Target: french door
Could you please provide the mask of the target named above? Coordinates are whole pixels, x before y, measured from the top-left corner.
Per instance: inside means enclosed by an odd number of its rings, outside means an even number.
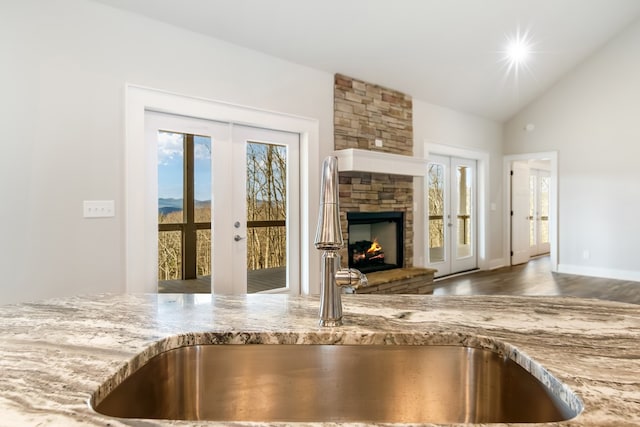
[[[428,204],[428,247],[427,254],[429,267],[437,269],[436,277],[452,274],[477,268],[476,191],[476,179],[477,173],[475,160],[443,156],[429,155],[427,182],[428,192],[427,196]]]
[[[226,246],[222,245],[218,257],[214,257],[218,271],[222,270],[220,287],[215,287],[216,292],[228,293],[287,292],[299,294],[300,273],[299,198],[299,134],[237,125],[233,125],[231,135],[232,161],[221,157],[216,167],[223,172],[219,178],[217,191],[228,193],[233,187],[233,194],[228,194],[228,198],[234,201],[233,209],[227,210],[223,205],[218,212],[218,224],[232,224],[232,236],[227,236],[227,242],[231,242],[231,251],[222,252]],[[234,185],[228,186],[229,176]],[[233,283],[233,287],[224,284]]]
[[[154,180],[157,184],[158,222],[157,248],[153,249],[157,253],[159,286],[170,282],[174,290],[184,286],[184,292],[192,292],[194,287],[209,283],[209,291],[221,294],[238,294],[260,292],[286,292],[299,293],[299,140],[299,134],[151,112],[145,114],[146,141],[157,154]]]

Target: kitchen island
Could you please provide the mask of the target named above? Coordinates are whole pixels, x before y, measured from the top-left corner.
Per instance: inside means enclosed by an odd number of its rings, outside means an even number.
[[[571,405],[585,405],[582,413],[572,420],[550,424],[526,424],[532,425],[593,426],[640,426],[640,307],[636,305],[574,298],[490,296],[450,297],[390,295],[344,295],[343,300],[345,325],[337,328],[319,328],[318,323],[319,298],[278,295],[214,296],[203,294],[171,294],[119,295],[105,294],[56,299],[0,307],[0,426],[74,426],[194,425],[190,421],[128,420],[111,418],[94,412],[87,403],[91,397],[99,398],[137,366],[160,352],[186,345],[215,343],[360,344],[447,344],[489,348],[493,346],[540,376],[550,375],[561,381],[558,390]],[[223,424],[203,421],[197,425]],[[538,363],[529,365],[529,358]]]

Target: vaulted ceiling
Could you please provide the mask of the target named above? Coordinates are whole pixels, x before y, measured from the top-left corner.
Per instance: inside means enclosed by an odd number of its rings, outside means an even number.
[[[508,119],[640,17],[640,0],[223,0],[94,0],[300,64],[333,73],[341,73],[407,93],[418,99],[498,121]],[[527,62],[516,70],[504,59],[507,42],[519,36],[527,38],[532,51]]]

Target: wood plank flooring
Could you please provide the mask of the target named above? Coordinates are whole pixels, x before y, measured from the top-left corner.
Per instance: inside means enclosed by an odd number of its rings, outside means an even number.
[[[549,257],[540,257],[525,264],[488,271],[480,271],[450,278],[436,279],[433,295],[552,295],[602,299],[636,304],[640,304],[640,282],[627,281],[554,273],[550,272]],[[211,293],[209,276],[194,280],[182,281],[178,280],[160,282],[158,293]],[[250,273],[251,279],[249,289],[249,293],[280,287],[284,280],[284,268],[279,269],[259,270]]]
[[[163,280],[158,282],[158,293],[211,293],[211,280],[210,276],[201,276],[196,279],[182,280]]]
[[[552,295],[602,299],[636,304],[640,304],[640,282],[618,280],[556,273],[550,272],[550,262],[549,257],[541,257],[532,260],[525,264],[488,271],[481,271],[455,277],[439,279],[435,281],[434,295]]]
[[[254,293],[281,288],[286,281],[286,267],[278,267],[274,268],[255,270],[249,271],[247,275],[247,287],[248,293]],[[172,280],[160,281],[158,285],[158,293],[211,293],[211,276],[201,276],[196,279],[186,280]]]

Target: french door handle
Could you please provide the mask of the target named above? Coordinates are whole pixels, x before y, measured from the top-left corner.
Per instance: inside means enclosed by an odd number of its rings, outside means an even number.
[[[448,224],[447,222],[447,226],[450,227],[453,225],[453,224],[449,222]]]
[[[246,238],[236,234],[235,236],[234,234],[234,241],[238,242],[239,241]]]

